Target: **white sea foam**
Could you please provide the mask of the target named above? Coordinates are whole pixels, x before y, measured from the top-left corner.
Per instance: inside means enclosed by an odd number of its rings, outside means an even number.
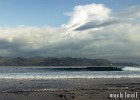
[[[0,75],[0,79],[22,79],[37,80],[43,80],[58,79],[88,79],[103,78],[140,78],[140,73],[134,73],[122,71],[123,72],[55,72],[39,73],[1,73]]]
[[[137,75],[130,76],[132,75],[128,76],[130,75],[126,76],[128,75],[124,76],[59,76],[51,77],[53,76],[48,77],[44,77],[36,76],[38,77],[34,76],[28,76],[24,77],[20,76],[16,77],[15,76],[11,77],[13,76],[8,77],[10,76],[6,77],[0,77],[0,79],[17,79],[18,80],[23,79],[36,80],[44,80],[57,79],[91,79],[104,78],[140,78],[140,74],[139,76]]]
[[[124,71],[140,71],[140,67],[125,67],[121,69]]]

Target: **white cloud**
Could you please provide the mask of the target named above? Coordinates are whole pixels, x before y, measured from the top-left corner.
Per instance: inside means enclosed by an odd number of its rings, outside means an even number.
[[[71,17],[69,21],[66,25],[63,25],[63,26],[72,30],[86,23],[86,22],[95,21],[103,21],[109,18],[109,15],[111,11],[112,10],[108,8],[101,4],[96,4],[92,3],[94,4],[82,5],[76,6],[73,11],[74,12],[69,13],[65,13]]]
[[[134,6],[127,8],[121,12],[117,14],[118,17],[126,19],[126,18],[130,20],[134,20],[135,18],[139,18],[140,16],[140,9],[139,11],[140,7],[138,6]]]

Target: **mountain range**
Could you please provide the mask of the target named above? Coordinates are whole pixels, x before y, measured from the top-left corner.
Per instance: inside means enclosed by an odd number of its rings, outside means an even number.
[[[138,64],[132,63],[115,63],[105,59],[96,59],[80,58],[64,57],[59,58],[53,57],[47,57],[49,58],[41,57],[33,57],[29,58],[19,57],[0,57],[0,66],[138,66]]]

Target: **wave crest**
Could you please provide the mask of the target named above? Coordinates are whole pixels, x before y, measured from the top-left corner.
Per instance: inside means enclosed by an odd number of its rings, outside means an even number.
[[[140,68],[138,67],[125,67],[121,69],[124,71],[140,71]]]

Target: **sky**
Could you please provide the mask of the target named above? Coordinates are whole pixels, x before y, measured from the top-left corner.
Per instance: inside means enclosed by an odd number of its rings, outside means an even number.
[[[97,59],[108,59],[112,61],[133,62],[139,63],[140,61],[140,8],[140,0],[0,0],[0,56],[9,57],[16,57],[20,56],[27,57],[41,56],[46,57],[81,57]]]

